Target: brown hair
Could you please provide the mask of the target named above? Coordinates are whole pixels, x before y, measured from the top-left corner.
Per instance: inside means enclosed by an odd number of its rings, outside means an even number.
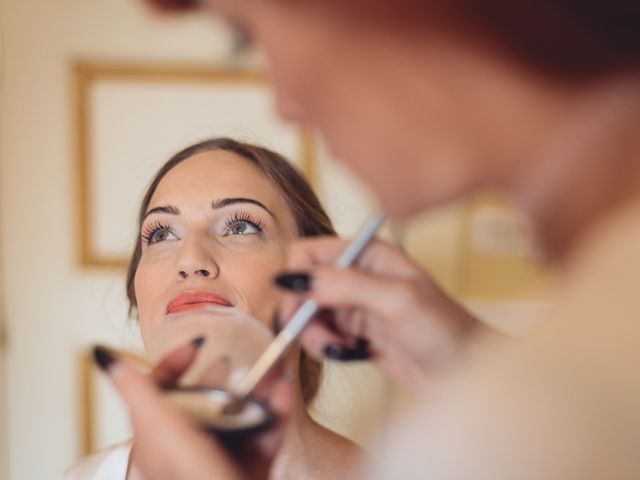
[[[140,230],[145,215],[152,198],[159,184],[167,173],[182,162],[200,153],[211,151],[224,151],[233,153],[257,166],[263,173],[277,188],[284,198],[293,216],[298,229],[299,236],[306,237],[325,235],[335,235],[335,231],[328,216],[310,185],[296,168],[282,156],[266,148],[226,138],[216,138],[206,140],[184,148],[169,159],[156,173],[145,193],[139,210],[138,221]],[[318,390],[322,371],[321,364],[302,352],[300,358],[300,377],[303,398],[307,404],[314,398]],[[138,234],[132,256],[129,263],[126,280],[126,289],[131,314],[137,305],[135,290],[135,277],[142,253],[142,242]]]
[[[640,4],[635,0],[369,0],[305,0],[309,4],[315,3],[336,10],[335,18],[353,22],[375,22],[378,27],[388,27],[397,31],[411,28],[423,31],[452,31],[456,34],[476,40],[480,37],[494,50],[505,52],[525,65],[536,68],[543,73],[583,79],[625,69],[637,69],[640,65]],[[199,6],[199,0],[146,0],[161,9],[184,10]]]
[[[493,48],[504,51],[519,61],[542,72],[577,79],[587,79],[620,70],[633,70],[640,67],[640,4],[635,0],[457,0],[453,2],[454,15],[459,12],[473,33],[478,33],[490,41]]]

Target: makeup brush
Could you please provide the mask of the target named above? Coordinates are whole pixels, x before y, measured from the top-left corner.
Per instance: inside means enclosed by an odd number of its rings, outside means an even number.
[[[284,329],[278,334],[247,374],[243,377],[236,384],[231,386],[230,392],[236,399],[225,408],[226,413],[241,408],[244,399],[248,397],[259,383],[286,353],[318,311],[318,304],[311,298],[302,303]],[[342,253],[335,263],[335,268],[346,268],[352,265],[372,239],[386,220],[386,214],[378,213],[368,220]]]

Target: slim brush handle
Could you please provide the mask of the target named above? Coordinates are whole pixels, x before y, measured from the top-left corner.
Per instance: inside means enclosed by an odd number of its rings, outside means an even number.
[[[378,213],[371,218],[362,228],[348,245],[344,251],[337,260],[335,264],[335,268],[346,268],[352,265],[363,251],[384,223],[386,219],[386,215],[383,213]]]
[[[231,389],[236,398],[242,399],[247,397],[270,370],[287,351],[318,311],[318,304],[313,300],[306,300],[296,311],[287,325],[274,339],[269,346],[246,375]],[[338,268],[346,268],[352,265],[387,219],[384,213],[378,213],[369,220],[349,244],[334,264]]]

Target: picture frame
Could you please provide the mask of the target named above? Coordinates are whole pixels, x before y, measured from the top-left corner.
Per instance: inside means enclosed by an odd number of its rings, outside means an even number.
[[[137,211],[144,189],[157,169],[177,151],[201,139],[225,136],[266,146],[283,154],[293,161],[313,185],[315,176],[315,144],[311,134],[304,129],[286,124],[279,119],[273,105],[273,96],[265,75],[256,71],[215,69],[207,67],[166,65],[142,65],[82,61],[74,64],[76,162],[78,263],[83,267],[123,269],[132,250],[135,236]]]
[[[109,447],[129,441],[134,436],[126,406],[107,376],[96,365],[92,349],[89,347],[80,351],[78,357],[78,399],[79,403],[78,428],[78,458],[87,456]],[[142,354],[129,350],[119,350],[118,354],[144,373],[149,373],[151,367],[148,361]]]
[[[484,191],[471,198],[466,205],[462,234],[463,241],[460,256],[461,271],[460,296],[467,299],[500,302],[542,300],[548,295],[550,286],[550,273],[545,263],[542,251],[536,240],[535,233],[530,222],[520,210],[501,194],[493,191]]]

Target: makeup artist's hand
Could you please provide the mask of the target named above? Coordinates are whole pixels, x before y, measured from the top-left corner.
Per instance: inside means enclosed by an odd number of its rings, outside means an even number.
[[[173,384],[195,357],[199,345],[196,341],[177,350],[164,359],[149,375],[143,374],[127,360],[102,347],[96,347],[94,354],[96,361],[107,374],[128,407],[134,432],[132,476],[148,480],[215,479],[228,480],[268,478],[271,463],[282,441],[286,419],[294,405],[294,386],[285,376],[272,377],[270,385],[263,385],[260,393],[269,395],[269,404],[277,418],[275,426],[257,437],[252,445],[251,458],[246,460],[232,458],[224,446],[212,436],[204,432],[165,399],[161,394],[158,387]]]
[[[427,274],[401,252],[379,240],[370,244],[351,269],[337,269],[331,266],[347,244],[343,239],[325,238],[298,240],[289,252],[286,273],[278,276],[275,281],[287,292],[280,310],[280,321],[287,321],[303,299],[311,298],[332,314],[319,314],[320,321],[313,321],[302,335],[303,346],[312,356],[345,360],[371,359],[388,376],[396,382],[410,387],[444,371],[459,360],[468,342],[480,331],[489,330],[459,304],[444,293]]]

